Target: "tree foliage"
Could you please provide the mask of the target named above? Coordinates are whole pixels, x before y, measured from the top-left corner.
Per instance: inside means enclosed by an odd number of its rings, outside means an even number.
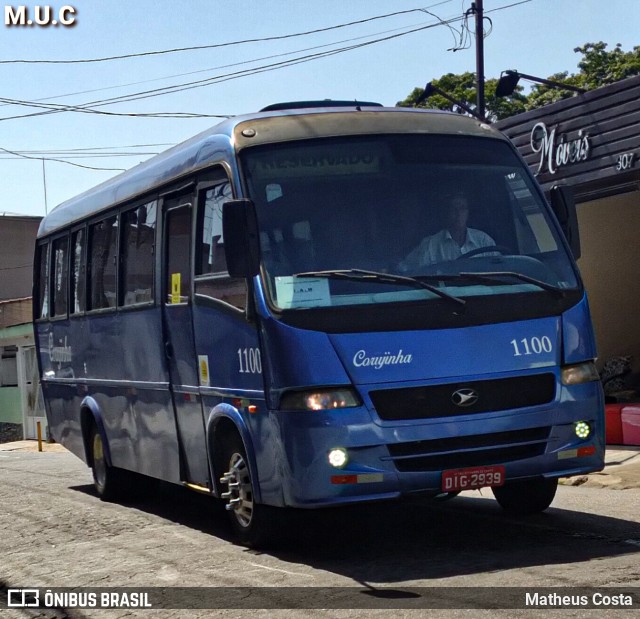
[[[577,47],[573,51],[582,55],[578,63],[579,73],[571,74],[567,71],[549,76],[549,80],[591,90],[640,74],[640,46],[635,46],[632,51],[625,52],[619,43],[611,50],[607,50],[608,45],[602,41]],[[524,86],[517,85],[513,94],[507,97],[498,98],[494,95],[498,79],[487,79],[485,83],[485,103],[487,119],[493,121],[502,119],[564,99],[575,96],[575,92],[535,83],[528,94],[524,94]],[[460,74],[446,74],[430,83],[472,109],[476,110],[476,81],[474,73],[467,72]],[[464,110],[440,95],[434,94],[425,101],[420,103],[418,107],[447,110],[465,114]],[[417,86],[404,100],[397,103],[399,107],[414,107],[416,102],[425,90]]]

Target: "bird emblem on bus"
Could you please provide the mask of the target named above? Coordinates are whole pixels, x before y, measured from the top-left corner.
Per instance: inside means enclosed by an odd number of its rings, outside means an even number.
[[[455,391],[452,395],[452,402],[456,405],[462,407],[466,407],[470,406],[474,404],[478,401],[479,397],[478,392],[473,389],[469,388],[463,388]]]

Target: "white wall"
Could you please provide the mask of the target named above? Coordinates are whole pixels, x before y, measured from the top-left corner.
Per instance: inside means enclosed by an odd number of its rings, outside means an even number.
[[[599,367],[610,356],[629,355],[634,356],[634,371],[640,371],[640,192],[634,192],[580,204],[577,208],[582,247],[582,257],[578,262],[587,290],[595,328],[598,351]]]

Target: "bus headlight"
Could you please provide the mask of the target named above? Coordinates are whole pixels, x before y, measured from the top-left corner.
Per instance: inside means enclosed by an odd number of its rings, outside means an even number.
[[[594,363],[592,361],[568,366],[561,367],[561,380],[563,385],[573,385],[596,381],[599,381],[599,375]]]
[[[290,392],[283,395],[280,405],[280,410],[328,410],[360,406],[361,401],[354,390],[350,388],[327,388],[314,390],[294,392]]]

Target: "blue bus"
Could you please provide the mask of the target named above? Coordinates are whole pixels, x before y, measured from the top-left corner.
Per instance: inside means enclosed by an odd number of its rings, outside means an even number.
[[[469,489],[490,487],[502,508],[515,513],[541,512],[552,503],[559,478],[602,470],[604,451],[603,395],[595,366],[596,351],[586,295],[574,259],[580,254],[574,203],[565,188],[554,188],[548,201],[511,143],[495,129],[474,119],[444,112],[384,107],[372,103],[328,102],[273,105],[259,113],[232,118],[55,208],[42,222],[36,246],[34,320],[43,390],[51,435],[92,468],[97,495],[116,501],[142,475],[179,484],[224,500],[239,541],[250,546],[266,541],[282,507],[318,508],[423,494],[447,498]]]

